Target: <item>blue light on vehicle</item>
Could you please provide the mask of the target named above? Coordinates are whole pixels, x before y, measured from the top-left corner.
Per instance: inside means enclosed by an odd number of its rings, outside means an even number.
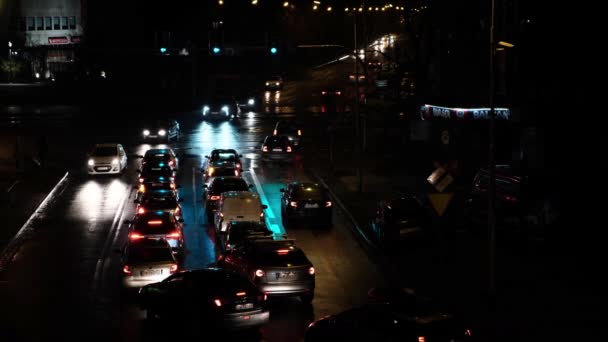
[[[164,211],[156,211],[156,214],[160,214],[159,215],[164,213],[162,212]]]
[[[158,178],[160,179],[159,180],[163,181],[163,180],[166,178],[162,176]]]
[[[166,165],[162,162],[160,163],[159,164],[160,167],[164,167]]]

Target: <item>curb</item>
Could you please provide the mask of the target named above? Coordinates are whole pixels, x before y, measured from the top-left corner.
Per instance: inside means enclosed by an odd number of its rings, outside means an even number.
[[[0,254],[0,272],[5,271],[12,261],[13,257],[18,251],[24,240],[29,234],[33,232],[32,223],[37,216],[50,205],[56,194],[62,193],[59,189],[64,187],[67,183],[69,171],[64,174],[64,175],[48,194],[15,235]]]

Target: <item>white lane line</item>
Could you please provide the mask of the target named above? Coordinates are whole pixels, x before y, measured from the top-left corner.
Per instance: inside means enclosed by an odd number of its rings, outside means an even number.
[[[13,182],[10,187],[7,188],[6,192],[9,193],[10,193],[17,184],[20,183],[20,180],[17,180]]]
[[[32,229],[32,221],[42,213],[46,208],[48,204],[55,195],[60,187],[66,182],[70,172],[66,172],[64,176],[60,180],[47,195],[37,208],[11,240],[0,254],[0,270],[6,269],[12,260],[11,260],[18,250],[20,243],[20,238]]]
[[[194,221],[195,227],[198,226],[198,221],[197,223],[198,218],[197,211],[197,202],[196,181],[196,169],[193,165],[192,170],[192,188],[193,192],[192,199],[193,209]],[[183,217],[183,212],[182,215]]]
[[[254,168],[250,168],[250,172],[254,183],[262,201],[262,203],[267,205],[266,214],[266,219],[269,220],[271,219],[275,221],[277,217],[275,216],[271,206],[264,192],[257,176],[254,170]],[[286,234],[284,227],[275,223],[269,223],[269,228],[274,232],[281,234]]]
[[[118,235],[117,233],[119,229],[117,229],[121,224],[120,220],[123,214],[124,208],[127,200],[130,196],[131,192],[129,186],[125,187],[125,192],[114,217],[111,227],[105,242],[100,256],[96,264],[95,271],[93,279],[93,292],[96,292],[100,281],[105,269],[106,260],[108,259],[108,252],[112,245],[113,246],[117,239]]]

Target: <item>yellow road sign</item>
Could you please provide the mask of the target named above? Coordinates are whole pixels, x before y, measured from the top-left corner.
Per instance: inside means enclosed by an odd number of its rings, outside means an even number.
[[[429,199],[433,207],[439,216],[443,216],[443,215],[449,204],[454,194],[452,193],[447,193],[443,194],[429,194]]]

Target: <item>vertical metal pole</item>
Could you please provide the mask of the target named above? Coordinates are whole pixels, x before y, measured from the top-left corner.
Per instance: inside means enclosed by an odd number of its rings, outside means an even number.
[[[354,47],[355,79],[355,97],[354,102],[355,128],[356,132],[355,137],[355,150],[357,154],[357,172],[358,184],[357,188],[359,193],[361,193],[363,188],[362,163],[361,147],[360,134],[360,124],[359,101],[359,59],[358,55],[357,32],[357,14],[355,13],[353,14],[354,40]]]
[[[495,60],[495,42],[494,38],[495,22],[495,0],[491,0],[491,15],[490,38],[490,80],[489,88],[490,92],[489,97],[490,114],[489,121],[489,173],[488,210],[488,214],[489,272],[489,294],[492,301],[496,292],[496,281],[495,276],[496,270],[495,251],[496,243],[495,238],[496,232],[495,221],[495,107],[494,101],[495,93]]]

